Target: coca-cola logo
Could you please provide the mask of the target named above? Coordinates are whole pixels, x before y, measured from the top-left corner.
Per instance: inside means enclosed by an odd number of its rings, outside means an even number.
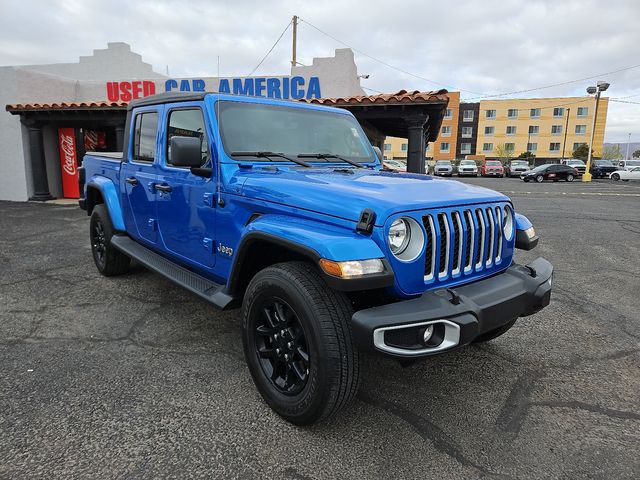
[[[73,136],[61,133],[59,138],[60,146],[60,150],[63,156],[62,163],[62,167],[65,173],[72,176],[76,174],[75,149],[75,144]]]

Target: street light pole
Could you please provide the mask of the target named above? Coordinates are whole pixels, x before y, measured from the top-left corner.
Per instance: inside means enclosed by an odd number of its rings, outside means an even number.
[[[600,96],[602,91],[607,90],[610,84],[602,81],[598,81],[596,86],[591,86],[587,88],[587,93],[592,95],[595,94],[595,107],[593,117],[589,146],[587,162],[585,172],[582,177],[582,182],[591,182],[592,176],[590,172],[593,149],[594,136]]]
[[[568,107],[567,110],[567,116],[565,126],[564,138],[563,143],[562,160],[565,160],[565,152],[567,135],[568,127],[570,112],[570,107]]]
[[[626,153],[625,160],[630,160],[629,156],[629,152],[630,144],[631,133],[629,133],[628,136],[627,149]]]

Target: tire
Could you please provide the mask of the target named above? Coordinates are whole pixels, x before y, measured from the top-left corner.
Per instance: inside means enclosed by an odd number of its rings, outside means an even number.
[[[261,271],[251,280],[244,297],[242,311],[242,334],[245,357],[256,387],[268,405],[282,417],[293,424],[308,425],[321,421],[336,413],[355,397],[359,383],[359,355],[351,336],[351,318],[353,311],[350,301],[343,293],[330,289],[313,265],[305,262],[288,262],[271,266]]]
[[[542,183],[544,179],[545,178],[541,175],[538,175],[535,177],[535,181],[538,183]]]
[[[502,326],[490,331],[486,332],[483,334],[477,336],[471,343],[473,344],[484,343],[492,340],[502,335],[512,328],[515,323],[517,319],[515,319],[510,321]]]
[[[620,175],[616,173],[615,173],[611,175],[611,179],[613,179],[615,181],[619,181],[620,179]]]
[[[566,181],[569,182],[573,182],[574,180],[574,176],[572,174],[568,174],[566,178]]]
[[[523,178],[523,180],[526,184],[527,183],[529,182],[529,178]]]
[[[98,204],[93,209],[90,221],[90,238],[92,254],[95,264],[99,272],[105,276],[113,276],[120,275],[127,272],[129,268],[131,259],[111,245],[111,238],[113,237],[114,231],[108,212],[104,204]]]

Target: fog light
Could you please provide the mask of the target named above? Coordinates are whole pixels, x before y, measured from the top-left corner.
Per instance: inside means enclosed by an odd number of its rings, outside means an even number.
[[[434,331],[434,326],[432,325],[428,325],[430,326],[427,326],[423,334],[423,341],[426,345],[427,344],[433,335]]]

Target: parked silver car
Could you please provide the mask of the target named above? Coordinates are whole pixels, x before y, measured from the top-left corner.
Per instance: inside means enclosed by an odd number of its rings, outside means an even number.
[[[457,172],[458,176],[478,176],[478,170],[477,163],[472,160],[461,160],[457,168]]]
[[[525,160],[513,160],[507,165],[506,170],[506,174],[509,178],[514,176],[519,177],[520,175],[528,173],[530,170],[529,163]]]
[[[435,163],[433,170],[433,175],[440,176],[453,176],[453,166],[451,161],[445,160],[440,160]]]

